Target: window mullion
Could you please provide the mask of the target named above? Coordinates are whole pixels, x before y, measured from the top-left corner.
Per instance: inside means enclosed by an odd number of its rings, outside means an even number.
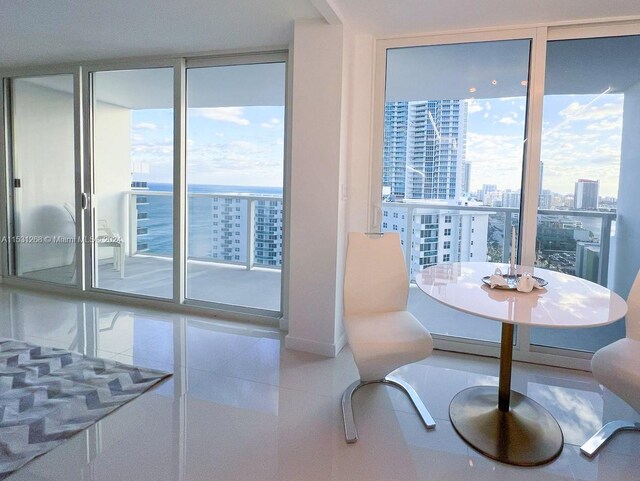
[[[536,248],[537,214],[540,182],[540,162],[545,71],[547,32],[546,26],[537,29],[532,43],[529,82],[529,93],[527,113],[526,142],[524,153],[525,157],[523,172],[520,231],[519,240],[519,264],[530,265],[535,264]]]

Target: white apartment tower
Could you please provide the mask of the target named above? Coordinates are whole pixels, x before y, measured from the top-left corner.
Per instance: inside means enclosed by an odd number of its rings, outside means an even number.
[[[488,213],[455,209],[470,186],[470,165],[466,160],[466,133],[467,115],[466,102],[458,100],[437,100],[430,101],[388,102],[385,107],[384,152],[383,159],[383,183],[386,202],[383,207],[382,231],[395,231],[399,233],[409,259],[410,273],[412,277],[423,267],[437,263],[463,261],[485,261],[487,254]],[[430,207],[420,207],[428,202]]]
[[[467,110],[465,101],[455,100],[433,100],[429,101],[389,102],[385,106],[383,185],[390,187],[392,198],[449,200],[458,198],[462,193],[463,184],[465,180],[465,163]]]
[[[252,251],[253,265],[279,267],[282,261],[282,200],[276,199],[252,200],[253,204],[249,210],[249,200],[230,196],[217,196],[212,198],[211,250],[209,257],[231,263],[243,264],[247,263],[248,248]],[[249,236],[253,237],[251,247],[247,244]],[[247,229],[250,222],[252,227],[251,235]]]
[[[412,279],[423,267],[438,263],[466,261],[487,261],[488,212],[451,209],[444,201],[441,208],[435,207],[421,208],[418,202],[406,202],[408,203],[386,204],[383,209],[382,231],[398,232],[403,246],[407,247],[407,242],[411,242],[410,263],[410,274]]]

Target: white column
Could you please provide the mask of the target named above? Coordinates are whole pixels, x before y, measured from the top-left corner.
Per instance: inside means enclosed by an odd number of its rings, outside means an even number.
[[[340,191],[341,181],[341,132],[343,84],[343,26],[311,21],[297,21],[294,28],[292,100],[290,218],[290,245],[289,252],[290,274],[287,347],[333,357],[342,348],[343,338],[337,338],[337,325],[341,325],[341,281],[338,287],[338,259],[342,256],[344,227],[341,223],[342,211]]]

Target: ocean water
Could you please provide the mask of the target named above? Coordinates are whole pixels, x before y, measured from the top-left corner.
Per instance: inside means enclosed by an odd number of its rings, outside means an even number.
[[[147,220],[139,222],[139,226],[148,227],[148,234],[139,237],[139,241],[148,244],[145,253],[171,256],[173,252],[173,203],[172,196],[147,195],[147,205],[139,206],[139,212],[146,212],[148,216]],[[211,256],[211,232],[213,209],[211,198],[205,197],[190,197],[188,201],[188,256],[204,258]],[[282,187],[240,186],[233,186],[190,184],[187,193],[237,194],[275,196],[282,196]],[[162,183],[148,183],[148,191],[155,192],[171,192],[173,188],[172,184]],[[145,194],[146,190],[139,190],[141,196]]]

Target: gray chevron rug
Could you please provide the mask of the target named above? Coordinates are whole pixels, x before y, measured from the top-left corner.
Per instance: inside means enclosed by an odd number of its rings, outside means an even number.
[[[44,454],[74,435],[138,396],[171,374],[150,369],[139,368],[104,359],[90,358],[71,351],[37,346],[14,340],[0,338],[0,480],[5,478],[37,456]]]

